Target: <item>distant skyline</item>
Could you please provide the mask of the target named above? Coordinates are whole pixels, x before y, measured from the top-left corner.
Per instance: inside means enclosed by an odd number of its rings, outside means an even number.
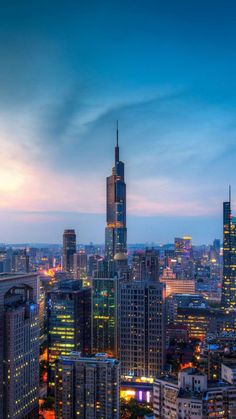
[[[212,242],[214,238],[222,238],[222,202],[228,199],[228,185],[232,184],[232,208],[236,208],[236,178],[235,174],[236,138],[235,108],[236,104],[236,58],[234,53],[236,37],[236,5],[234,1],[204,0],[173,0],[123,1],[43,0],[38,3],[27,0],[1,3],[0,28],[1,67],[0,72],[0,130],[1,152],[0,183],[0,242],[61,242],[64,228],[75,228],[79,242],[104,242],[106,178],[110,173],[113,162],[116,122],[119,118],[120,136],[120,156],[126,167],[128,243],[141,242],[173,242],[174,237],[190,234],[196,244]]]

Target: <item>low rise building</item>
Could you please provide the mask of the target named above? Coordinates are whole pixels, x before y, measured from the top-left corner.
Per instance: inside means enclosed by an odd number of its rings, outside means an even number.
[[[156,379],[154,383],[154,415],[155,419],[205,419],[212,418],[223,419],[236,418],[236,387],[224,381],[215,381],[213,382],[207,381],[207,376],[194,368],[186,368],[179,372],[178,379],[169,376]]]

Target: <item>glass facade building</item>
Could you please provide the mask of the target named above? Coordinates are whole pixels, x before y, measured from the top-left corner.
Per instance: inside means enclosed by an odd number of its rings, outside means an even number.
[[[223,203],[223,272],[222,293],[221,304],[223,309],[227,311],[236,308],[236,218],[232,217],[231,206],[231,198],[229,201]]]
[[[68,281],[62,281],[61,287],[57,290],[50,292],[48,296],[48,362],[49,366],[48,373],[48,378],[49,392],[53,393],[55,374],[55,363],[58,356],[67,355],[72,351],[80,351],[85,354],[91,353],[91,288],[80,288],[81,282],[76,280]]]
[[[117,357],[117,278],[94,278],[93,281],[93,353],[101,352],[105,352],[112,356]]]
[[[106,186],[107,193],[106,197],[107,201],[107,225],[105,233],[105,251],[107,260],[111,261],[117,253],[127,253],[127,239],[126,216],[126,185],[124,179],[124,163],[119,160],[118,128],[117,130],[117,143],[115,149],[115,165],[112,170],[112,175],[107,178],[107,188]]]

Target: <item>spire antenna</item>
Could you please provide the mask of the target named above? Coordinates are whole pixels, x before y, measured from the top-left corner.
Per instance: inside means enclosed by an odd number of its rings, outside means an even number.
[[[117,119],[117,123],[116,136],[116,147],[119,147],[119,126],[118,121]]]
[[[119,130],[118,121],[117,119],[116,134],[116,140],[115,155],[115,162],[118,162],[119,160]]]
[[[229,201],[231,204],[231,185],[229,185]]]

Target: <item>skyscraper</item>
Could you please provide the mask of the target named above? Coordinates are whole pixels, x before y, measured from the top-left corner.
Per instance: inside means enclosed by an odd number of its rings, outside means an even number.
[[[223,272],[222,293],[221,304],[223,309],[227,310],[236,308],[236,218],[232,217],[231,206],[231,190],[229,187],[229,201],[223,203]]]
[[[57,363],[56,372],[56,415],[57,419],[85,418],[94,419],[116,419],[120,418],[119,405],[119,393],[120,363],[115,359],[109,358],[104,354],[98,354],[94,357],[82,357],[78,352],[73,352],[67,356],[60,357]]]
[[[117,278],[93,278],[93,352],[105,352],[114,357],[118,356],[117,355],[117,286],[118,282]]]
[[[153,378],[162,372],[164,364],[164,350],[165,340],[163,294],[163,285],[156,281],[141,281],[123,282],[120,283],[119,300],[119,334],[119,340],[118,347],[121,364],[121,370],[122,376],[131,376],[137,378],[144,377]]]
[[[37,274],[2,274],[0,277],[0,382],[0,417],[4,419],[11,418],[21,419],[22,418],[36,418],[38,410],[39,374],[39,323],[38,300],[38,281]]]
[[[127,239],[126,216],[126,185],[124,179],[124,163],[119,160],[119,141],[118,124],[117,126],[115,154],[115,164],[112,170],[111,176],[107,177],[107,188],[106,186],[107,194],[107,226],[105,232],[105,252],[107,261],[112,261],[117,253],[127,253]]]
[[[84,354],[91,353],[91,288],[81,288],[81,281],[73,280],[66,280],[61,282],[59,288],[49,293],[48,298],[48,341],[49,363],[49,372],[48,376],[49,390],[52,394],[54,389],[55,362],[59,355],[66,355],[73,351],[80,351]]]
[[[71,229],[66,229],[68,230],[64,230],[63,239],[63,269],[67,272],[72,274],[73,272],[74,267],[73,260],[73,256],[76,252],[76,237],[75,230]]]

